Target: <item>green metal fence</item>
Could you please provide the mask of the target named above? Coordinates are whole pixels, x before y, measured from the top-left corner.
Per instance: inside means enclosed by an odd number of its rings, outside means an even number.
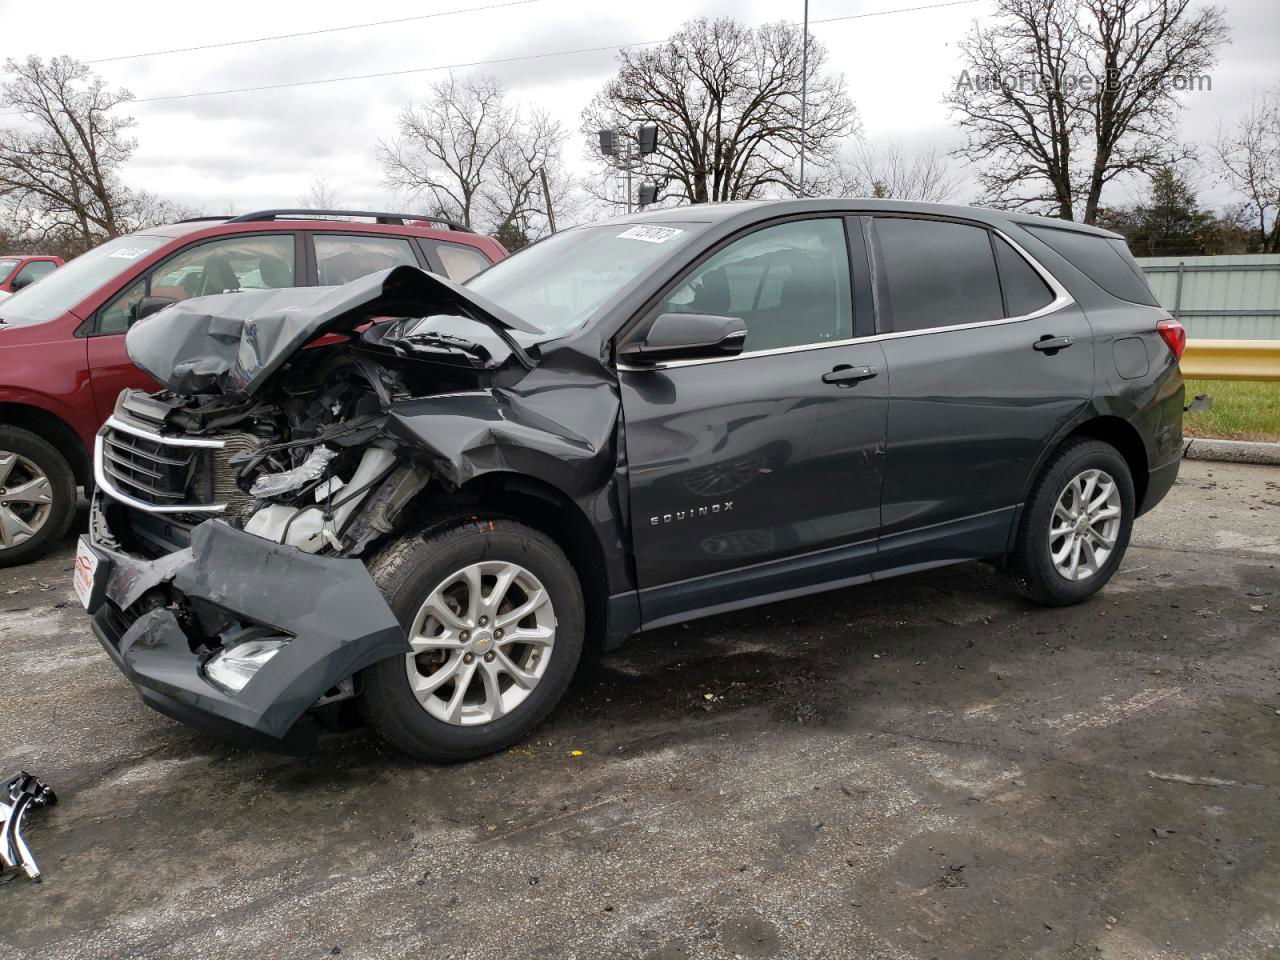
[[[1280,254],[1189,257],[1151,257],[1138,260],[1159,301],[1183,323],[1191,340],[1280,340]]]

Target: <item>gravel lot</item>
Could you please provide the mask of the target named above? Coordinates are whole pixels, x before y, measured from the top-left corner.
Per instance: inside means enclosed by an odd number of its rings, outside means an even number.
[[[72,541],[47,560],[0,574],[0,771],[25,767],[55,786],[60,806],[33,814],[28,834],[47,881],[0,884],[0,955],[27,957],[208,957],[729,958],[1280,957],[1280,468],[1188,462],[1171,497],[1140,523],[1121,575],[1092,603],[1064,610],[1036,609],[1012,596],[987,566],[972,564],[649,633],[583,668],[567,700],[535,739],[485,761],[441,769],[407,762],[359,732],[328,738],[319,754],[301,760],[234,750],[146,710],[91,637],[68,584]]]

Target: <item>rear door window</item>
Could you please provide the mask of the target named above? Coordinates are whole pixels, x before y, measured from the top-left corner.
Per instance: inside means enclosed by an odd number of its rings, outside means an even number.
[[[1029,225],[1026,229],[1109,293],[1122,300],[1153,306],[1159,305],[1140,269],[1122,240],[1088,233]]]
[[[0,283],[3,283],[14,269],[21,261],[17,258],[0,259]]]
[[[369,235],[342,235],[316,234],[314,240],[318,284],[322,286],[341,285],[369,274],[401,265],[417,266],[418,262],[409,240],[404,238]]]
[[[992,321],[1005,317],[1004,308],[989,234],[986,228],[944,221],[889,217],[874,218],[876,241],[887,287],[887,318],[890,332],[905,332]]]
[[[487,257],[478,250],[469,246],[442,241],[438,241],[435,246],[435,251],[440,260],[447,277],[455,283],[463,283],[489,267],[491,263]]]
[[[1002,290],[1004,294],[1006,317],[1019,317],[1028,315],[1046,306],[1054,300],[1054,293],[1027,260],[999,236],[993,236]]]

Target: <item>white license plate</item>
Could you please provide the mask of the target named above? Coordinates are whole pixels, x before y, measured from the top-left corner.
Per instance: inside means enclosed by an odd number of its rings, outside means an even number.
[[[81,538],[73,567],[73,587],[82,604],[88,608],[93,591],[98,559],[83,540]]]

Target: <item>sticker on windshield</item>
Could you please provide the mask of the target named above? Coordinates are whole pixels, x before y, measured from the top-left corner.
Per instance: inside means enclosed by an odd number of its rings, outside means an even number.
[[[658,226],[634,226],[619,234],[617,238],[633,239],[651,243],[663,243],[682,233],[682,229]]]
[[[143,247],[126,247],[113,252],[107,256],[111,258],[116,258],[130,260],[136,259],[144,255],[149,252],[147,248]]]

